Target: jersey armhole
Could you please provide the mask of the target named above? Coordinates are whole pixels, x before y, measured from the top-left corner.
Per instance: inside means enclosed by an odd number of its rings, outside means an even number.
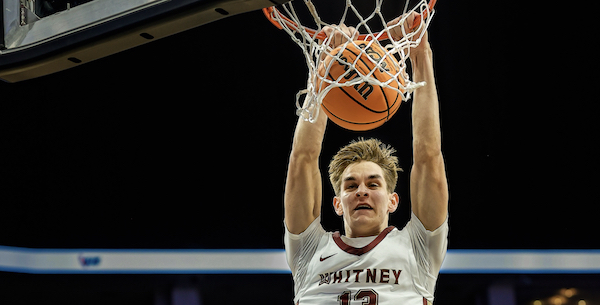
[[[315,230],[315,226],[320,225],[321,216],[319,215],[318,217],[314,219],[312,223],[302,232],[299,234],[294,234],[290,232],[284,219],[283,223],[284,221],[285,232],[289,239],[298,240],[304,235],[311,231]]]
[[[416,226],[418,230],[424,232],[429,236],[435,236],[443,232],[446,226],[447,228],[448,224],[448,214],[445,220],[439,227],[432,231],[426,229],[418,217],[411,210],[411,217],[410,222],[414,221],[414,226]]]

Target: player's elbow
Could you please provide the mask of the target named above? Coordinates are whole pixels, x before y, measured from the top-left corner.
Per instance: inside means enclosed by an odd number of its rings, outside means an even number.
[[[321,149],[321,145],[297,145],[295,142],[290,153],[290,159],[296,161],[301,161],[310,162],[318,160],[320,153]]]
[[[413,146],[413,156],[415,164],[437,162],[442,157],[441,146],[440,142],[434,141],[414,141]]]
[[[293,174],[297,170],[303,171],[307,169],[307,168],[311,168],[318,165],[318,161],[319,155],[312,152],[293,152],[290,154],[289,165],[289,169]]]

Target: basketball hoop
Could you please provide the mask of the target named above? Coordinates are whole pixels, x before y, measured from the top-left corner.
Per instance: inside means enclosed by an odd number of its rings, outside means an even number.
[[[297,115],[302,117],[305,121],[315,122],[319,114],[319,110],[324,97],[332,88],[353,86],[364,82],[395,90],[402,96],[402,100],[406,101],[415,89],[424,86],[425,82],[413,83],[406,72],[406,61],[409,57],[411,48],[418,46],[429,25],[434,12],[433,8],[437,0],[420,0],[410,9],[408,0],[404,3],[403,10],[388,20],[384,18],[382,11],[383,0],[374,0],[374,9],[370,12],[359,11],[351,0],[345,0],[345,7],[338,23],[328,23],[322,20],[315,5],[316,0],[294,0],[277,7],[271,7],[263,9],[265,15],[277,28],[285,30],[296,44],[302,48],[309,71],[306,89],[299,91],[296,97]],[[329,44],[331,37],[327,37],[323,29],[326,25],[342,33],[347,42],[342,45],[342,49],[351,44],[361,50],[365,58],[370,57],[366,52],[372,44],[377,45],[386,52],[383,58],[372,58],[373,66],[371,71],[360,70],[355,67],[356,61],[346,63],[341,57],[342,52],[333,52],[333,48]],[[333,61],[342,62],[348,66],[348,72],[333,80],[326,77],[332,64],[324,65]],[[367,47],[359,48],[355,41],[340,29],[341,24],[355,27],[360,34],[357,40],[370,43]],[[390,86],[390,81],[382,82],[373,77],[374,71],[386,71],[393,79],[400,78],[401,86]],[[399,27],[403,37],[398,40],[390,39],[392,35],[390,30]],[[413,11],[419,14],[411,26],[407,26],[405,22]],[[388,69],[385,64],[391,62],[385,58],[393,58],[397,66],[392,69]],[[386,23],[400,16],[402,17],[399,23],[388,27]],[[349,82],[343,78],[351,73],[354,78]],[[333,1],[327,1],[321,7],[330,5]],[[305,11],[304,17],[298,11]],[[312,28],[305,24],[314,24]],[[390,71],[397,71],[393,75]],[[322,70],[319,74],[319,66]]]

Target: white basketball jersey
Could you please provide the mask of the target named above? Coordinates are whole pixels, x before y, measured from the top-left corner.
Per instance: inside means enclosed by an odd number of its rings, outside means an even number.
[[[446,222],[433,232],[426,230],[414,214],[411,220],[402,231],[390,226],[377,236],[357,239],[366,245],[359,248],[348,245],[344,240],[358,240],[342,238],[339,233],[325,232],[320,224],[320,216],[301,235],[294,235],[286,231],[286,252],[295,283],[295,304],[304,305],[314,304],[325,305],[394,304],[411,305],[422,305],[433,301],[433,293],[438,273],[446,251],[448,227]]]

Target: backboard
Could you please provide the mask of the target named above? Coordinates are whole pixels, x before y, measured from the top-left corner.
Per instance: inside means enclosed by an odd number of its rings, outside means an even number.
[[[61,0],[57,1],[41,0],[0,0],[4,12],[0,16],[0,79],[9,82],[16,82],[42,76],[73,67],[140,45],[226,17],[283,3],[290,0]]]

